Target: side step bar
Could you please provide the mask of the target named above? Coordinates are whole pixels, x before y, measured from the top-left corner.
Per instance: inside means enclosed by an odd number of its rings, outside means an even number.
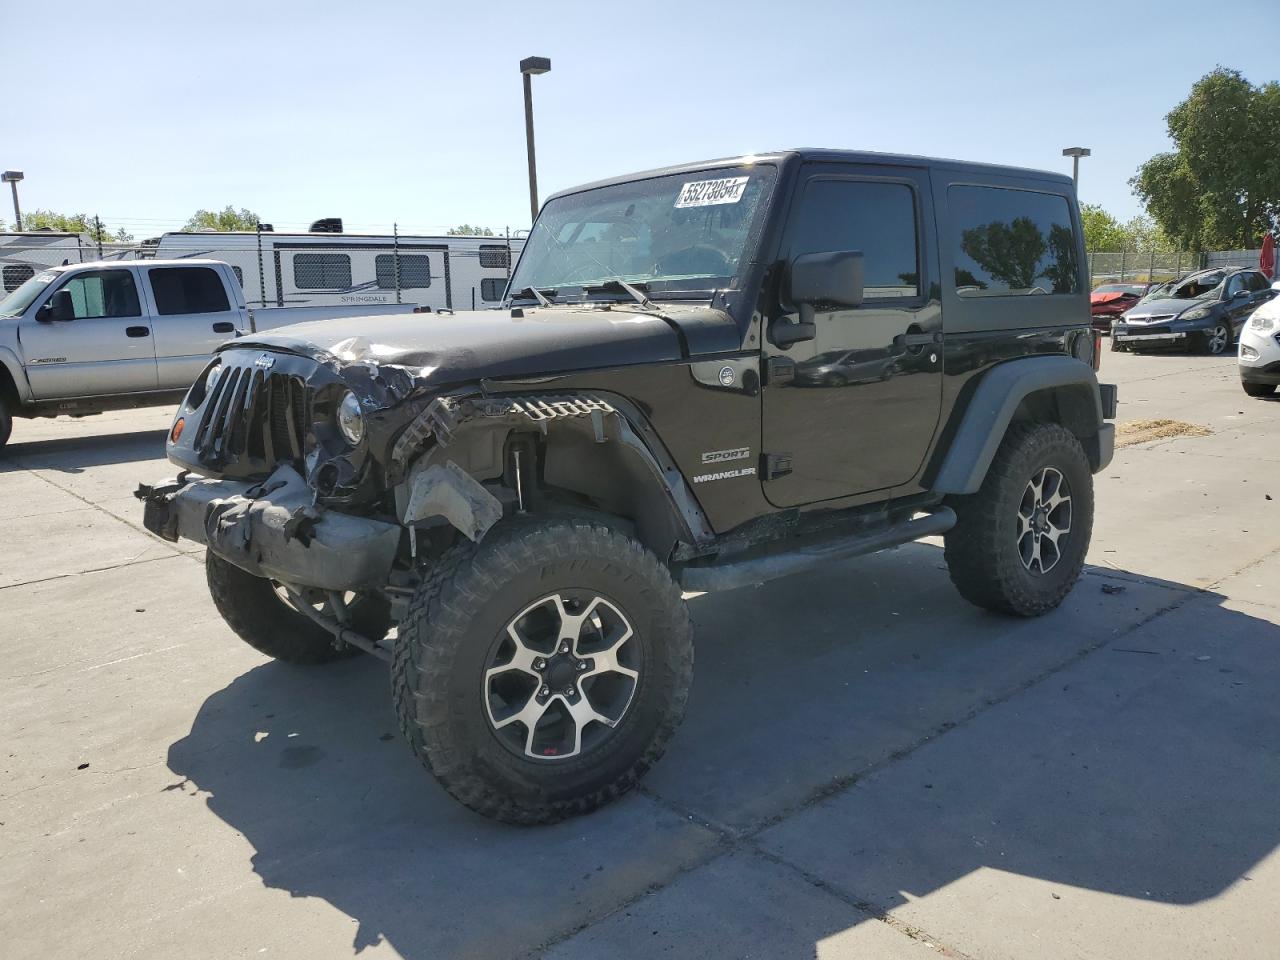
[[[958,519],[950,507],[942,507],[927,515],[914,518],[871,531],[752,559],[707,566],[687,567],[680,574],[681,585],[687,592],[715,592],[758,584],[842,560],[873,553],[927,536],[938,535],[950,530]]]

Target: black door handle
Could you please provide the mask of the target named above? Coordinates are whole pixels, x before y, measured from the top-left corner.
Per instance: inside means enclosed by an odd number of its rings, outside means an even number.
[[[230,333],[235,331],[234,323],[227,321],[222,322],[217,322],[212,325],[213,331],[219,333]]]
[[[145,326],[130,326],[126,328],[126,336],[133,338],[140,338],[149,336],[150,332],[149,328]]]

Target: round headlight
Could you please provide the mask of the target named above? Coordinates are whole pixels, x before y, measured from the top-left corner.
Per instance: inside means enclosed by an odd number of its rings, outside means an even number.
[[[363,438],[365,430],[365,424],[359,400],[353,392],[347,391],[338,405],[336,417],[338,428],[347,442],[354,446],[359,444]]]

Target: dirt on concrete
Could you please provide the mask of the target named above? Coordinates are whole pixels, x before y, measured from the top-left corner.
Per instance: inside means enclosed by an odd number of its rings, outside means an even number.
[[[1142,419],[1122,422],[1117,425],[1116,447],[1121,448],[1151,441],[1184,437],[1202,437],[1211,435],[1212,431],[1207,427],[1187,422],[1169,419]]]

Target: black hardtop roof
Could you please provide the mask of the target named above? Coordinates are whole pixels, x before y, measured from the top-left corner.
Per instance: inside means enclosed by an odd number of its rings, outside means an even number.
[[[902,154],[822,148],[795,148],[668,166],[605,179],[562,190],[548,197],[548,201],[567,195],[616,184],[674,174],[693,173],[710,169],[758,163],[781,164],[787,160],[863,163],[885,166],[926,166],[961,174],[1006,176],[1043,181],[1065,186],[1072,185],[1072,178],[1065,174],[1029,168]]]

